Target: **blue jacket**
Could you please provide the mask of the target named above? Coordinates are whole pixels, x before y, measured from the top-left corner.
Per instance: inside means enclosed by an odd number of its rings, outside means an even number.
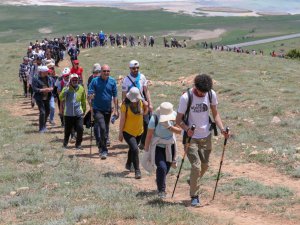
[[[40,100],[42,100],[43,94],[44,93],[40,92],[40,89],[43,89],[46,84],[43,81],[39,75],[35,76],[34,75],[32,82],[32,87],[34,94],[34,98],[39,101]],[[54,87],[54,81],[52,77],[47,76],[47,85],[49,88]],[[48,98],[49,100],[52,94],[50,91],[48,94]]]
[[[93,78],[89,86],[88,95],[90,95],[94,94],[93,106],[93,110],[94,109],[104,112],[111,112],[112,108],[111,106],[111,102],[113,97],[117,97],[117,86],[116,82],[114,78],[110,77],[109,76],[107,80],[104,80],[100,77],[97,77]]]

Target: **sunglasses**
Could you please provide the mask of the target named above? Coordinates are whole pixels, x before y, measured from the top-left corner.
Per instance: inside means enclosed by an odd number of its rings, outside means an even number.
[[[104,72],[110,72],[110,70],[101,70]]]
[[[71,82],[78,82],[78,79],[72,79]]]
[[[134,70],[138,70],[140,68],[138,67],[133,67],[130,69]]]

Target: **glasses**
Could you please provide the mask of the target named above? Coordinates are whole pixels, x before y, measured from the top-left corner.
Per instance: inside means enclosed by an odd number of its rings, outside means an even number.
[[[132,70],[138,70],[140,68],[138,67],[131,67]]]
[[[104,72],[110,72],[110,70],[101,70]]]

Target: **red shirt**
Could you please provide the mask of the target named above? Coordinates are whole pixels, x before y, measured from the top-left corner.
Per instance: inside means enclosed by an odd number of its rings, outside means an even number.
[[[80,80],[83,80],[82,73],[83,75],[83,68],[78,66],[78,67],[76,70],[73,66],[71,69],[71,74],[76,73],[79,77]]]

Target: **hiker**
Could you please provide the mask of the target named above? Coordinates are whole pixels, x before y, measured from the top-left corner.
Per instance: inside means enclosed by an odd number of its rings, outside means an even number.
[[[61,122],[61,127],[64,127],[64,108],[64,103],[59,99],[59,95],[64,87],[69,85],[70,68],[66,67],[67,68],[64,68],[62,72],[60,77],[56,80],[55,84],[58,97],[57,101],[58,103],[59,111],[59,115]]]
[[[211,127],[209,116],[209,109],[211,109],[213,117],[217,127],[220,129],[225,138],[229,138],[225,130],[219,113],[217,107],[218,102],[216,93],[212,88],[213,83],[211,77],[205,74],[195,76],[194,81],[194,87],[190,89],[180,97],[179,105],[176,119],[176,123],[187,133],[187,137],[191,137],[189,148],[186,150],[187,156],[192,166],[191,168],[190,181],[190,186],[191,206],[195,207],[200,206],[200,201],[199,196],[200,190],[200,180],[209,167],[209,158],[212,148],[210,127]],[[187,112],[188,120],[184,122],[183,118]],[[194,123],[196,125],[196,129],[192,131],[191,127]],[[191,101],[188,106],[189,100]]]
[[[147,39],[146,35],[143,35],[143,43],[144,47],[147,47]]]
[[[30,68],[30,70],[28,82],[28,88],[31,95],[31,107],[33,108],[35,104],[35,99],[33,97],[34,92],[33,94],[32,84],[33,78],[38,76],[39,73],[38,68],[40,66],[42,66],[42,59],[41,57],[37,57],[33,59],[32,64]]]
[[[100,133],[95,133],[97,143],[99,151],[99,155],[102,160],[106,159],[108,154],[107,143],[109,135],[109,125],[110,119],[112,114],[119,118],[118,104],[117,93],[117,84],[114,78],[110,77],[110,67],[106,64],[101,67],[101,75],[93,79],[90,84],[88,89],[89,103],[93,110],[93,114],[95,123],[100,129]],[[112,110],[112,100],[113,99],[114,107]]]
[[[153,47],[154,43],[154,38],[155,37],[151,36],[149,38],[149,46]]]
[[[28,84],[30,69],[29,59],[26,55],[24,58],[23,56],[23,62],[24,63],[20,64],[19,71],[19,79],[23,84],[23,91],[24,97],[26,97],[27,99],[28,93]]]
[[[47,66],[40,66],[38,67],[39,75],[34,77],[33,76],[32,85],[33,90],[34,94],[34,98],[38,106],[39,110],[39,131],[40,133],[44,133],[47,131],[46,126],[46,122],[50,113],[50,104],[51,92],[53,91],[53,87],[54,83],[52,78],[47,75],[52,72]]]
[[[132,87],[126,95],[124,100],[121,106],[121,117],[119,127],[119,142],[125,140],[129,146],[128,156],[127,161],[125,167],[126,169],[131,171],[131,165],[132,163],[134,168],[135,174],[135,179],[141,179],[141,173],[139,165],[139,151],[138,144],[141,138],[144,131],[143,122],[143,115],[146,115],[148,112],[148,102],[143,99],[140,93],[140,90],[136,87]]]
[[[54,63],[50,63],[45,66],[47,66],[49,70],[51,70],[48,75],[52,78],[53,82],[53,91],[51,92],[50,103],[50,109],[49,122],[51,125],[55,125],[54,119],[55,113],[55,102],[57,98],[57,88],[55,86],[56,81],[58,77],[56,74],[55,69],[55,65]]]
[[[145,151],[150,151],[150,159],[153,165],[155,161],[156,168],[156,179],[158,194],[158,198],[166,198],[166,176],[170,169],[171,165],[176,169],[176,153],[177,149],[175,133],[180,134],[182,129],[176,124],[175,125],[176,113],[173,109],[173,105],[168,102],[163,102],[152,116],[148,125],[148,130],[146,139],[145,144]]]
[[[143,123],[144,127],[144,133],[142,136],[140,146],[139,144],[140,150],[144,148],[147,131],[148,123],[149,123],[150,115],[151,114],[153,110],[153,106],[151,101],[150,94],[149,89],[148,91],[147,81],[146,77],[141,73],[139,71],[139,62],[135,60],[130,60],[129,65],[130,73],[123,79],[122,86],[122,101],[124,101],[126,97],[126,93],[129,92],[132,87],[137,87],[139,90],[141,95],[148,103],[148,108],[150,109],[146,110],[150,113],[144,115]]]
[[[78,56],[80,53],[79,47],[78,49],[76,46],[77,45],[73,43],[69,49],[68,52],[69,57],[70,55],[70,60],[73,61],[73,60],[77,60]]]
[[[100,47],[103,47],[105,43],[105,35],[103,31],[101,30],[98,37],[99,37]]]
[[[79,84],[79,78],[77,74],[70,74],[70,82],[68,86],[65,86],[59,96],[60,101],[64,101],[64,136],[63,147],[67,149],[68,142],[73,129],[77,132],[75,147],[78,150],[82,150],[82,146],[81,146],[83,134],[83,119],[86,109],[86,95],[83,86]]]
[[[71,74],[77,74],[79,78],[79,84],[83,85],[83,71],[84,71],[82,67],[80,66],[79,65],[80,61],[79,63],[79,60],[75,59],[77,60],[73,60],[72,63]]]

